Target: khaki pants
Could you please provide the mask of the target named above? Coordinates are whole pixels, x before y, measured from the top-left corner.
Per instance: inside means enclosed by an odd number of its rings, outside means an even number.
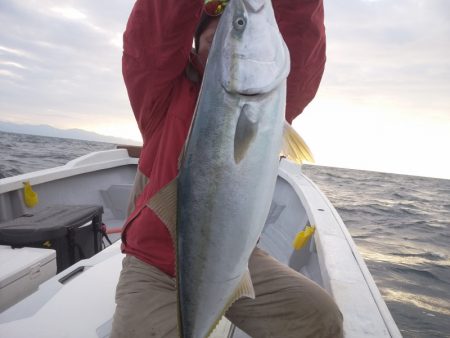
[[[303,337],[342,337],[342,316],[332,299],[321,287],[295,271],[283,265],[271,257],[261,249],[255,248],[249,262],[249,268],[254,286],[256,299],[242,298],[233,304],[226,315],[229,320],[252,337],[257,338],[273,337],[278,338]],[[177,305],[175,280],[156,268],[143,262],[132,256],[125,256],[123,266],[116,292],[116,311],[114,317],[111,338],[152,337],[159,337],[178,338],[177,325]]]
[[[226,317],[239,328],[254,338],[329,337],[342,337],[342,315],[331,297],[318,285],[294,270],[280,263],[257,247],[250,257],[249,268],[255,292],[255,299],[243,298],[236,301],[226,313]],[[133,256],[126,256],[123,261],[123,266],[116,292],[116,310],[114,316],[111,338],[153,337],[178,338],[177,318],[176,280],[152,266],[141,261]],[[139,194],[146,182],[145,177],[138,171],[133,194]],[[130,200],[134,201],[134,195]]]

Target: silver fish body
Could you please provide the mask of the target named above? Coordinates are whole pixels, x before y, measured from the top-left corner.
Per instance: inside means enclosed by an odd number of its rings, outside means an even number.
[[[270,0],[231,0],[220,20],[210,52],[194,117],[180,168],[177,193],[177,268],[179,328],[181,337],[198,338],[208,336],[227,309],[239,296],[251,296],[252,290],[248,277],[248,261],[261,233],[269,210],[277,175],[280,150],[282,143],[286,94],[286,80],[290,67],[288,50],[278,29]],[[243,290],[243,284],[247,283],[248,290]]]

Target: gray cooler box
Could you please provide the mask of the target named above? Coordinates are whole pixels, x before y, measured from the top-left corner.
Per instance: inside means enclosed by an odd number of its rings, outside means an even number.
[[[55,275],[57,270],[56,257],[56,250],[35,248],[26,248],[14,249],[9,246],[0,246],[0,312],[1,312],[37,290],[39,285]]]
[[[57,260],[57,271],[58,273],[82,259],[88,258],[102,250],[102,241],[104,233],[102,226],[102,219],[103,207],[98,205],[55,205],[46,207],[37,211],[30,211],[30,213],[6,222],[0,223],[0,245],[8,245],[14,248],[27,247],[46,248],[56,250]]]

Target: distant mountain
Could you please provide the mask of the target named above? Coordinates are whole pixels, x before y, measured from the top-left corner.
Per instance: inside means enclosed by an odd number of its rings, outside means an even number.
[[[142,143],[132,140],[123,138],[108,136],[80,129],[60,129],[47,125],[16,124],[8,122],[0,121],[0,131],[14,133],[35,135],[53,137],[75,139],[118,144],[141,145]]]

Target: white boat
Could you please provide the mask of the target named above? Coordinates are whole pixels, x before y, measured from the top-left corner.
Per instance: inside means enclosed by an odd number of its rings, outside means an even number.
[[[335,300],[344,316],[344,327],[345,337],[402,337],[366,265],[339,215],[329,201],[313,182],[302,173],[301,167],[283,158],[280,162],[279,174],[270,214],[266,223],[259,245],[280,261],[305,275],[325,288]],[[88,259],[81,260],[38,286],[37,290],[0,313],[0,337],[108,337],[111,329],[111,322],[115,307],[114,296],[123,256],[120,250],[120,240]],[[0,179],[0,221],[12,219],[27,211],[22,202],[23,181],[29,181],[41,199],[35,210],[58,204],[74,206],[82,204],[94,204],[104,206],[103,222],[110,228],[120,228],[124,222],[127,204],[137,166],[137,159],[130,157],[125,148],[89,154],[74,160],[63,166],[8,178]],[[292,242],[297,233],[307,225],[314,225],[317,229],[308,244],[300,250],[293,250]],[[213,335],[217,337],[242,338],[247,336],[224,319]]]

